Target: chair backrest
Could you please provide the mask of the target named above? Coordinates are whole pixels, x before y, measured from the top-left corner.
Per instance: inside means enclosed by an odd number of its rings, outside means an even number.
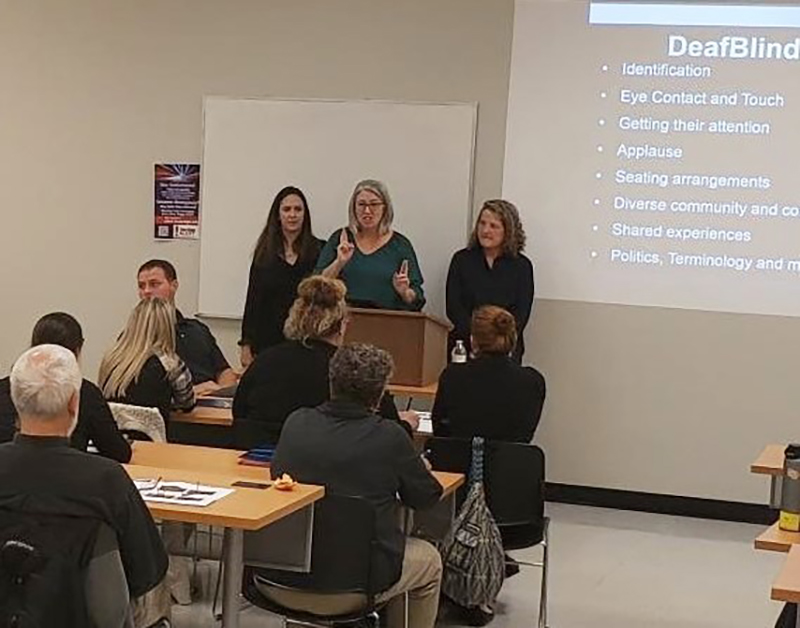
[[[129,592],[114,532],[98,520],[0,511],[0,626],[63,627],[126,628],[131,625]]]
[[[487,502],[499,527],[541,523],[544,513],[545,456],[543,451],[536,445],[493,441],[485,443],[484,472],[484,482]],[[471,460],[471,440],[465,439],[435,437],[428,440],[426,446],[427,456],[435,470],[468,473]]]
[[[154,442],[166,442],[166,427],[163,417],[157,408],[146,407],[114,402],[109,402],[109,408],[120,431],[126,434],[141,435]]]
[[[363,593],[370,597],[375,594],[372,582],[372,564],[376,543],[376,516],[374,506],[363,498],[328,494],[315,504],[311,560],[311,572],[303,573],[269,569],[258,569],[258,577],[263,581],[283,586],[319,593]]]

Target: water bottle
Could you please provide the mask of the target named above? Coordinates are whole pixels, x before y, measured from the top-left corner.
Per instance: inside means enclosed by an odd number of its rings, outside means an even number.
[[[782,484],[781,505],[779,528],[786,531],[800,532],[800,444],[789,444],[785,450],[784,455],[784,475]]]
[[[457,340],[454,348],[451,353],[451,359],[452,363],[467,363],[467,351],[464,344],[463,340]]]

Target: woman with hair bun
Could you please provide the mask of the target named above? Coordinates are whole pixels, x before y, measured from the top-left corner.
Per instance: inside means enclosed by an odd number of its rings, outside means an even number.
[[[315,407],[330,399],[328,372],[329,361],[343,341],[348,321],[345,285],[342,281],[321,276],[312,276],[300,282],[296,299],[290,309],[284,328],[286,341],[260,352],[240,380],[233,403],[234,435],[236,447],[248,448],[258,445],[277,443],[284,423],[291,413],[302,407]],[[390,395],[385,395],[377,412],[386,419],[401,420]],[[414,414],[405,416],[401,424],[409,432],[416,427],[417,418]]]
[[[449,365],[441,374],[432,413],[434,435],[467,438],[478,436],[491,440],[529,443],[532,439],[540,418],[546,394],[545,378],[535,368],[519,366],[510,356],[517,344],[517,330],[515,318],[507,311],[497,306],[481,306],[472,313],[470,339],[475,358],[467,363]]]

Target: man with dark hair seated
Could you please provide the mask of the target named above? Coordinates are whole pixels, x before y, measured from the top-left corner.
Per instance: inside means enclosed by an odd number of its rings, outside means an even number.
[[[167,557],[156,527],[138,491],[123,468],[115,461],[82,452],[70,447],[69,438],[76,426],[82,378],[74,353],[64,347],[46,344],[28,349],[14,364],[10,377],[11,395],[19,415],[19,432],[12,442],[0,445],[0,511],[32,517],[60,516],[101,521],[114,531],[131,597],[139,597],[153,590],[163,579],[167,569]]]
[[[101,455],[125,463],[129,462],[131,455],[131,447],[119,430],[107,402],[99,388],[84,378],[80,393],[80,404],[77,427],[70,437],[71,446],[85,452],[90,441]],[[59,345],[70,350],[79,361],[84,342],[82,328],[75,318],[65,312],[54,312],[45,315],[37,321],[32,332],[31,347],[46,344]],[[11,398],[10,378],[0,378],[0,442],[12,441],[18,420],[17,412]]]
[[[209,328],[197,319],[184,317],[177,309],[177,354],[186,364],[191,372],[196,394],[210,392],[220,387],[234,386],[237,382],[237,376],[225,358]],[[174,303],[179,284],[175,267],[169,261],[158,259],[151,259],[140,266],[137,275],[138,295],[140,299],[156,297]]]
[[[329,365],[331,400],[315,408],[303,408],[290,415],[284,426],[271,467],[273,478],[287,473],[300,482],[323,485],[328,493],[363,497],[375,506],[378,550],[373,559],[373,573],[382,593],[377,596],[376,602],[388,602],[388,627],[396,628],[404,627],[404,594],[408,593],[408,625],[417,628],[433,628],[437,613],[442,571],[441,559],[436,549],[424,540],[404,537],[397,514],[398,502],[413,509],[423,509],[433,506],[441,498],[442,487],[428,470],[404,431],[397,423],[381,418],[375,414],[393,368],[392,359],[386,351],[368,345],[352,344],[338,348]],[[324,601],[310,593],[302,599],[304,610],[325,614],[333,602],[329,597]],[[268,587],[261,592],[288,607],[278,590]]]

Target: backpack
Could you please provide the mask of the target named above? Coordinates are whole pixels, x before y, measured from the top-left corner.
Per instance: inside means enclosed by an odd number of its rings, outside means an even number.
[[[486,502],[483,483],[484,438],[476,437],[472,439],[472,458],[469,476],[470,488],[467,496],[449,532],[442,543],[441,550],[443,566],[442,591],[449,598],[461,606],[470,607],[493,604],[502,586],[505,574],[505,560],[501,535]]]
[[[36,517],[3,511],[0,517],[0,628],[83,628],[89,625],[83,582],[84,571],[89,563],[99,526],[99,521],[61,517]]]

